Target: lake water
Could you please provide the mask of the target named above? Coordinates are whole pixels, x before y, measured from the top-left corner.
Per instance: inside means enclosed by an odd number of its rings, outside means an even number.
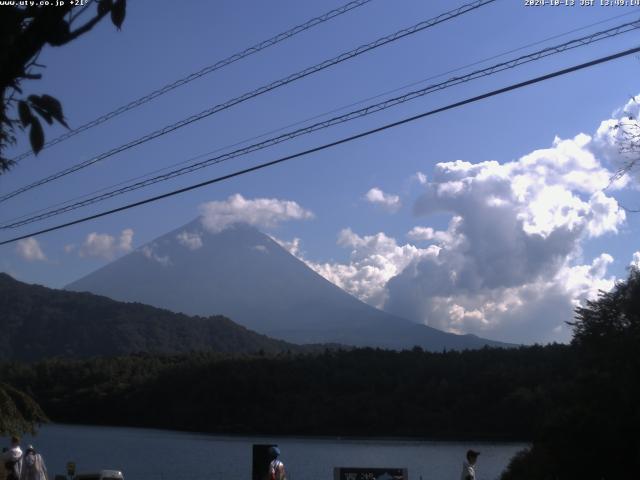
[[[471,448],[481,451],[477,467],[478,478],[482,480],[496,479],[514,454],[526,445],[517,443],[455,442],[388,440],[370,439],[360,440],[331,438],[251,437],[223,436],[147,429],[63,425],[43,425],[36,437],[24,436],[22,445],[33,444],[43,456],[52,479],[55,474],[65,472],[66,461],[76,461],[78,471],[88,471],[106,468],[122,470],[127,480],[250,480],[252,444],[278,444],[282,452],[281,458],[286,466],[289,480],[333,480],[333,467],[407,467],[410,480],[432,480],[459,479],[462,461],[467,450]]]

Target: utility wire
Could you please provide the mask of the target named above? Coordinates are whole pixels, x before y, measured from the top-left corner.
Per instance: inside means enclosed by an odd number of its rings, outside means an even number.
[[[305,31],[368,3],[373,0],[355,0],[285,31],[245,49],[189,75],[166,85],[152,92],[84,124],[57,137],[45,143],[43,149],[60,143],[78,134],[103,123],[124,113],[140,106],[164,94],[234,63],[253,54],[257,53]],[[11,160],[18,162],[32,155],[32,150],[24,152]]]
[[[167,126],[80,163],[1,196],[0,203],[27,191],[75,172],[121,152],[164,135],[183,127],[253,98],[350,59],[372,50],[452,19],[491,3],[497,0],[476,0],[469,3],[381,38],[305,69],[223,103],[210,108],[173,124]]]
[[[123,211],[200,188],[282,163],[362,138],[433,115],[492,97],[574,72],[602,64],[636,53],[640,52],[640,47],[636,47],[570,67],[514,84],[432,110],[347,137],[287,156],[240,170],[202,182],[116,208],[78,219],[0,242],[0,246],[30,237],[50,232]]]
[[[304,135],[359,118],[364,117],[441,90],[517,67],[543,58],[609,38],[640,28],[640,19],[635,21],[624,24],[558,45],[550,47],[478,70],[463,76],[454,77],[446,81],[417,90],[328,119],[227,153],[209,158],[178,169],[91,197],[75,203],[58,208],[54,208],[42,213],[12,222],[0,225],[1,230],[16,228],[39,221],[106,200],[110,198],[177,177],[209,166],[227,161],[292,139]]]
[[[435,79],[440,78],[452,73],[458,72],[494,59],[503,57],[509,54],[524,50],[530,47],[542,44],[552,40],[624,17],[637,14],[636,10],[617,15],[545,38],[480,60],[433,75],[357,101],[277,128],[215,149],[166,166],[119,182],[72,198],[55,204],[48,207],[42,208],[5,220],[5,222],[15,222],[48,210],[75,202],[123,185],[143,179],[178,166],[187,164],[204,157],[266,137],[273,134],[281,132],[289,128],[305,124],[309,122],[385,96],[426,82]]]

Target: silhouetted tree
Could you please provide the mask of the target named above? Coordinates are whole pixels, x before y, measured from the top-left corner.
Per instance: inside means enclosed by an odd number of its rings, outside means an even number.
[[[628,280],[619,283],[609,292],[602,292],[597,300],[587,302],[585,306],[577,309],[575,321],[570,323],[575,328],[570,352],[576,363],[573,373],[564,390],[541,425],[531,449],[518,455],[503,476],[503,480],[522,480],[552,478],[578,478],[592,480],[625,478],[640,469],[640,355],[640,270],[635,267],[630,270]]]
[[[585,307],[581,307],[576,310],[576,321],[570,323],[574,329],[573,344],[579,347],[588,349],[602,357],[608,357],[620,349],[624,345],[631,345],[636,346],[640,340],[640,269],[632,266],[627,281],[617,283],[613,290],[609,292],[602,292],[597,300],[587,302]]]
[[[32,149],[36,154],[44,147],[45,137],[40,118],[49,124],[56,121],[68,128],[61,103],[55,98],[46,94],[24,96],[21,83],[25,80],[38,80],[43,76],[36,71],[44,66],[36,63],[40,52],[47,45],[55,47],[66,45],[89,31],[106,16],[110,15],[114,25],[119,29],[124,21],[126,10],[126,0],[86,0],[83,6],[76,7],[77,2],[69,1],[56,5],[52,0],[51,5],[17,6],[3,5],[0,9],[0,175],[15,163],[4,155],[7,147],[16,143],[16,131],[29,128],[29,138]],[[21,432],[33,429],[35,424],[46,418],[36,403],[27,395],[6,384],[0,383],[0,434]],[[97,10],[91,18],[85,19],[81,25],[76,25],[92,3],[96,4]]]
[[[47,421],[47,418],[37,403],[31,397],[11,386],[4,383],[0,383],[0,435],[4,436],[7,435],[23,433],[29,431],[33,431],[35,424]]]
[[[611,127],[614,132],[621,159],[617,169],[611,179],[611,183],[627,175],[633,176],[638,175],[637,180],[640,181],[640,123],[638,119],[629,114],[621,119]],[[629,208],[624,207],[627,212],[640,213],[640,205]],[[632,101],[637,104],[638,99],[634,97]]]
[[[32,95],[24,96],[21,85],[24,80],[37,80],[43,76],[36,71],[43,67],[36,62],[42,49],[47,45],[55,47],[66,45],[89,31],[106,15],[110,15],[114,25],[120,29],[125,17],[126,0],[85,0],[83,7],[76,7],[76,2],[67,1],[57,6],[53,0],[49,6],[11,6],[7,5],[0,7],[0,174],[12,167],[13,161],[4,155],[7,147],[16,143],[16,131],[29,128],[29,138],[32,149],[36,154],[44,147],[45,137],[40,118],[51,125],[54,120],[66,127],[62,106],[58,100],[49,95]],[[78,22],[93,2],[97,7],[96,14],[77,27]]]

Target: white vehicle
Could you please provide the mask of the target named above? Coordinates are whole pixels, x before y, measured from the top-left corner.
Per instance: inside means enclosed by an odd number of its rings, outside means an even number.
[[[122,472],[117,470],[101,470],[93,472],[87,472],[79,473],[73,476],[73,480],[124,480]]]

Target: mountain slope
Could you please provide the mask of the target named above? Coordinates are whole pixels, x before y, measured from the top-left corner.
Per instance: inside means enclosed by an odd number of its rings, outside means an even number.
[[[216,234],[208,233],[198,220],[171,232],[67,286],[71,290],[92,292],[122,301],[136,301],[192,315],[222,314],[247,327],[264,334],[296,343],[332,343],[402,349],[418,345],[429,350],[479,348],[485,345],[505,345],[470,335],[454,335],[396,317],[365,304],[321,277],[267,236],[251,226],[237,224]]]
[[[273,352],[297,350],[297,346],[252,332],[222,316],[192,317],[137,303],[123,303],[92,294],[71,292],[18,282],[8,275],[0,273],[0,360],[33,360],[55,356],[70,357],[86,357],[98,355],[117,355],[140,352],[171,353],[198,351],[210,351],[230,353]]]

